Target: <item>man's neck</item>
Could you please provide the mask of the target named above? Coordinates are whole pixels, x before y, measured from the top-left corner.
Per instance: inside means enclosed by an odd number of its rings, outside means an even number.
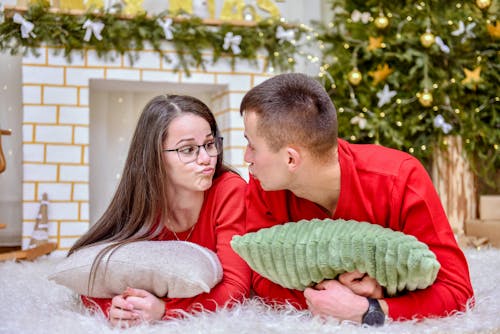
[[[340,193],[340,185],[341,175],[340,166],[336,157],[331,163],[325,164],[311,164],[308,166],[304,166],[288,189],[293,192],[296,196],[309,200],[321,206],[327,211],[329,215],[333,215]]]

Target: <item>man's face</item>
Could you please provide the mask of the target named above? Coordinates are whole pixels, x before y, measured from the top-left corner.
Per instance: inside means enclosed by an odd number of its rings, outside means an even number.
[[[258,116],[255,112],[251,112],[244,111],[245,138],[248,142],[244,157],[244,159],[249,165],[249,171],[254,177],[260,181],[261,185],[264,190],[277,190],[286,189],[285,182],[287,174],[286,163],[286,150],[282,149],[277,152],[271,151],[264,137],[257,135]]]

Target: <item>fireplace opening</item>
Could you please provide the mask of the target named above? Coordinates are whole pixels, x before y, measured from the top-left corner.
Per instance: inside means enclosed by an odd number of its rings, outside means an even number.
[[[95,223],[100,217],[108,206],[121,177],[122,170],[127,156],[130,141],[139,116],[143,108],[152,97],[163,94],[178,94],[194,96],[204,102],[215,113],[220,128],[224,128],[226,114],[224,110],[229,108],[229,98],[227,92],[227,85],[185,83],[185,84],[162,82],[134,82],[132,81],[91,79],[89,87],[89,150],[88,154],[89,172],[89,218],[90,224]]]

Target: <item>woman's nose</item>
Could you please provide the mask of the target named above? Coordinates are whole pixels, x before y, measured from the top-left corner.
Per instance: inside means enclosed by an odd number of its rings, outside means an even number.
[[[204,146],[201,146],[199,149],[197,160],[200,163],[209,163],[211,158],[208,154]]]

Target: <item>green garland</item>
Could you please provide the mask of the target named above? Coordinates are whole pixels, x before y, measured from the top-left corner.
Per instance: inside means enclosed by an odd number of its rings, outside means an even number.
[[[168,12],[151,15],[142,14],[132,17],[124,17],[117,13],[102,10],[98,12],[89,11],[81,15],[51,11],[47,3],[40,2],[32,5],[22,14],[25,19],[35,25],[33,32],[35,36],[27,38],[22,38],[19,24],[13,21],[14,10],[6,10],[4,21],[0,25],[0,50],[9,50],[11,54],[34,52],[42,45],[62,47],[65,55],[70,62],[73,54],[88,49],[95,49],[99,57],[106,58],[114,52],[128,55],[132,63],[137,57],[137,53],[148,43],[170,63],[170,59],[161,47],[166,40],[162,26],[157,23],[157,19],[166,17]],[[185,15],[183,19],[175,20],[172,25],[173,39],[169,41],[174,47],[179,58],[179,66],[176,70],[184,70],[188,75],[191,68],[200,67],[204,69],[207,61],[202,54],[202,50],[212,50],[214,64],[223,56],[229,56],[233,67],[238,60],[256,61],[259,50],[265,50],[268,64],[279,71],[292,71],[299,55],[299,43],[276,38],[277,27],[286,25],[278,20],[266,19],[252,26],[243,26],[229,23],[214,27],[205,25],[201,18]],[[89,42],[84,41],[85,29],[81,28],[87,19],[102,22],[105,26],[102,32],[102,41],[92,37]],[[241,53],[236,55],[230,50],[223,50],[224,38],[227,32],[242,36]],[[304,26],[293,27],[297,41],[308,31]]]
[[[377,143],[409,152],[426,163],[430,161],[433,150],[446,144],[447,135],[458,135],[462,137],[464,148],[477,175],[499,191],[500,146],[500,45],[498,37],[488,31],[488,27],[499,23],[499,2],[494,0],[489,8],[479,9],[474,0],[451,1],[427,0],[423,1],[403,0],[331,0],[333,19],[326,24],[318,24],[316,28],[322,48],[323,65],[319,75],[339,111],[339,135],[350,141],[361,143]],[[374,81],[373,74],[377,67],[386,63],[393,72],[378,83]],[[379,96],[385,85],[395,94],[389,102],[379,106]],[[466,79],[465,70],[473,70],[481,67],[479,83]],[[428,29],[437,40],[426,48],[420,38]],[[432,103],[426,106],[418,97],[427,89],[432,96]],[[362,75],[362,79],[358,84],[349,73],[356,67]],[[447,130],[434,124],[436,117],[441,117],[448,125]],[[370,48],[370,38],[383,38],[380,46]],[[388,25],[384,27],[375,20],[380,16],[386,17]],[[460,30],[460,22],[465,26]]]

